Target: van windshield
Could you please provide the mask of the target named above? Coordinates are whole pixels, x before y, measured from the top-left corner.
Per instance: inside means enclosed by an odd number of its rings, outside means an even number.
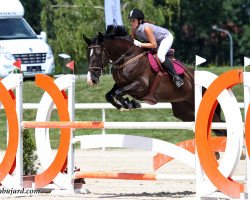
[[[0,40],[17,39],[33,39],[38,37],[36,35],[31,28],[24,19],[21,19],[9,18],[7,19],[0,19]]]

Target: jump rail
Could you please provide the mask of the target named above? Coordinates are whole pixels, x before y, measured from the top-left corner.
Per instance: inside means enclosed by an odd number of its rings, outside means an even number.
[[[109,129],[177,129],[194,130],[195,124],[194,122],[112,122],[90,121],[81,121],[69,122],[65,121],[65,122],[61,121],[59,122],[53,121],[55,122],[49,121],[51,122],[31,121],[23,121],[21,125],[25,128],[56,128],[60,129],[63,128],[84,129],[104,129],[102,128]],[[224,123],[214,122],[216,123],[212,123],[212,129],[227,129],[228,126]]]
[[[75,109],[77,110],[96,109],[117,109],[109,103],[75,103]],[[150,105],[145,103],[141,103],[141,109],[171,109],[172,107],[170,103],[158,103],[155,105]],[[39,103],[23,103],[23,109],[33,109],[37,110],[39,106]],[[244,107],[244,102],[239,102],[238,104],[239,108],[243,109]],[[56,109],[56,106],[53,106],[53,109]]]
[[[184,163],[191,166],[196,167],[197,197],[202,197],[207,196],[213,193],[218,189],[230,197],[239,198],[242,193],[244,194],[244,185],[236,182],[231,178],[236,167],[243,144],[243,134],[244,124],[241,117],[240,107],[229,88],[236,84],[242,83],[242,78],[243,74],[242,70],[233,70],[228,73],[223,74],[218,78],[210,73],[202,72],[198,75],[195,83],[196,91],[196,105],[197,121],[188,123],[178,122],[155,122],[151,123],[147,122],[108,122],[102,121],[94,122],[82,121],[78,122],[74,121],[74,112],[75,108],[74,95],[74,76],[69,75],[59,78],[55,81],[49,77],[41,75],[37,75],[36,84],[47,92],[44,94],[38,107],[36,122],[24,122],[21,117],[23,106],[20,98],[16,105],[17,114],[13,113],[11,115],[18,116],[19,126],[15,130],[13,124],[9,123],[10,131],[10,136],[9,141],[13,143],[11,154],[6,151],[9,162],[0,165],[2,171],[0,178],[1,183],[6,187],[16,187],[10,175],[13,172],[11,168],[14,161],[15,155],[17,155],[18,164],[16,180],[19,186],[22,186],[22,180],[20,180],[22,160],[20,158],[22,154],[22,147],[20,146],[22,137],[20,132],[21,128],[35,128],[36,133],[37,152],[42,165],[45,169],[42,173],[35,176],[35,187],[38,188],[46,186],[52,181],[56,185],[61,188],[69,190],[74,190],[74,178],[90,176],[88,177],[126,178],[139,178],[143,175],[142,179],[156,179],[157,174],[144,174],[144,175],[128,173],[107,173],[100,174],[96,173],[78,172],[74,173],[74,164],[73,143],[82,140],[84,147],[90,148],[99,147],[103,141],[109,146],[116,147],[137,148],[164,154],[180,160]],[[95,128],[102,129],[106,128],[115,129],[170,129],[168,128],[176,129],[178,125],[178,128],[196,130],[196,160],[194,154],[176,145],[163,141],[157,139],[126,135],[92,135],[81,137],[77,136],[74,140],[73,131],[77,128]],[[209,136],[211,128],[227,128],[228,133],[227,143],[224,155],[220,163],[217,163],[211,151],[211,141]],[[51,150],[48,134],[48,129],[53,128],[61,128],[60,144],[55,158],[49,157]],[[10,110],[14,110],[14,98],[10,99],[10,96],[1,82],[0,86],[3,93],[0,97],[7,114],[8,122]],[[214,106],[216,105],[217,101],[221,104],[227,123],[213,123],[211,126],[211,118]],[[60,122],[49,122],[51,113],[54,108],[54,103],[57,108]],[[246,139],[249,135],[250,111],[246,115]],[[250,93],[250,83],[245,80],[244,83],[245,88],[244,92]],[[244,99],[244,108],[247,109],[249,103],[249,99]],[[202,99],[202,87],[209,88]],[[65,169],[66,165],[66,158],[68,161],[68,174],[62,173]],[[15,93],[19,98],[22,96],[20,88]],[[65,90],[68,90],[68,99],[65,94]],[[248,148],[249,143],[249,139],[245,141]],[[200,78],[204,75],[206,76],[206,80]],[[94,109],[105,109],[94,106]],[[12,121],[17,121],[17,118],[13,118]],[[86,109],[91,109],[88,104]],[[9,168],[4,170],[5,165]],[[18,88],[14,86],[9,89]],[[19,149],[19,154],[15,153]],[[207,176],[204,176],[204,171]]]

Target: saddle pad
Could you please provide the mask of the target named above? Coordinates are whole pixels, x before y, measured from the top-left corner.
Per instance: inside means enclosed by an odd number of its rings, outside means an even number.
[[[152,54],[152,53],[149,52],[148,55],[148,59],[151,67],[154,72],[159,73],[160,71],[160,69],[157,63],[157,62]]]
[[[151,67],[154,72],[159,73],[161,71],[156,60],[155,59],[152,53],[148,53],[148,59]],[[184,72],[184,65],[179,61],[175,59],[173,59],[172,62],[177,73],[178,74],[183,74]]]
[[[176,71],[176,73],[180,75],[184,73],[185,69],[184,64],[178,60],[176,59],[172,59],[173,64]]]

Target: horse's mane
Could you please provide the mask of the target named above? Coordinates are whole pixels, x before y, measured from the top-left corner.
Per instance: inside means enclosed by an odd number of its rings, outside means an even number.
[[[104,41],[104,40],[108,40],[118,38],[122,38],[130,42],[132,42],[132,40],[130,36],[129,36],[127,31],[125,27],[123,26],[117,26],[109,25],[105,33],[100,33],[95,37],[92,40],[93,43],[100,43]]]
[[[116,26],[110,25],[107,27],[106,34],[105,34],[108,38],[109,36],[118,37],[123,37],[128,36],[128,33],[125,27],[123,26]]]

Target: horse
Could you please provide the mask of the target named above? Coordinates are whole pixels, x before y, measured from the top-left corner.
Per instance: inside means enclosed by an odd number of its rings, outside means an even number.
[[[115,83],[113,87],[106,95],[106,100],[119,110],[126,109],[133,109],[140,108],[141,106],[139,101],[144,101],[151,104],[154,104],[158,102],[170,102],[172,106],[172,111],[174,116],[182,121],[186,122],[195,121],[194,96],[194,69],[183,65],[184,72],[182,76],[184,83],[179,89],[173,83],[172,77],[165,73],[157,73],[152,70],[148,57],[149,52],[142,48],[134,45],[132,38],[128,34],[126,30],[123,26],[108,26],[106,33],[99,33],[94,38],[90,39],[83,34],[83,37],[88,47],[88,66],[87,83],[93,86],[99,83],[99,78],[104,70],[104,66],[107,66],[109,62],[112,66],[111,71]],[[214,122],[224,122],[221,118],[221,108],[219,104],[217,105],[213,119]],[[226,136],[226,131],[217,129],[214,131],[217,136]],[[124,98],[125,95],[128,95],[134,99],[130,100],[128,97]],[[170,55],[173,61],[179,61],[171,55]]]

